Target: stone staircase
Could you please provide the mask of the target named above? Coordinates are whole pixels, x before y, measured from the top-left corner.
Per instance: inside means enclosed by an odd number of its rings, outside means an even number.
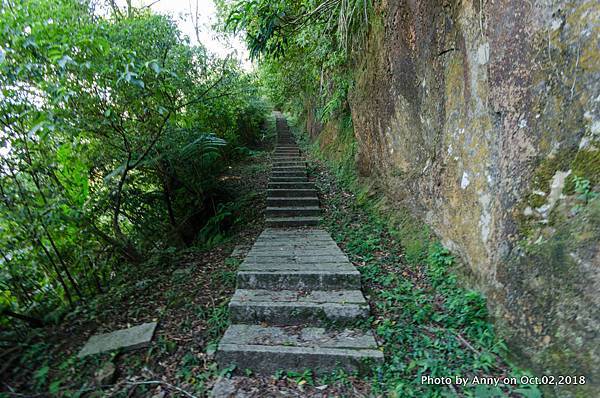
[[[224,334],[217,351],[217,361],[222,368],[234,364],[239,371],[249,369],[258,374],[272,374],[279,370],[298,371],[309,369],[321,374],[339,368],[349,371],[369,372],[375,364],[383,361],[383,354],[379,350],[371,332],[357,327],[356,322],[368,318],[369,308],[360,289],[360,274],[326,231],[316,228],[320,220],[319,203],[314,185],[307,180],[306,165],[283,117],[279,114],[277,118],[278,142],[268,193],[266,215],[267,227],[259,237],[241,265],[237,277],[237,289],[229,305],[232,324]]]
[[[278,136],[278,140],[274,155],[272,173],[268,187],[266,217],[266,227],[286,227],[317,226],[320,220],[320,209],[314,183],[308,181],[305,160],[301,157],[299,149],[292,136],[286,120],[278,114],[276,120]]]

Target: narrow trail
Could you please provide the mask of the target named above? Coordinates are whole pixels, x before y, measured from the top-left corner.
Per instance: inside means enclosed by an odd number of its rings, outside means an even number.
[[[217,361],[222,368],[233,365],[240,371],[251,370],[257,374],[272,374],[278,371],[302,371],[308,368],[319,375],[341,368],[349,372],[369,372],[372,366],[383,361],[383,354],[378,348],[371,331],[355,326],[369,316],[369,307],[360,289],[360,274],[325,230],[316,227],[320,220],[320,211],[314,183],[308,181],[306,165],[282,115],[276,114],[278,139],[268,192],[266,216],[267,227],[258,238],[240,267],[237,277],[237,289],[229,305],[232,324],[224,334],[217,352]]]

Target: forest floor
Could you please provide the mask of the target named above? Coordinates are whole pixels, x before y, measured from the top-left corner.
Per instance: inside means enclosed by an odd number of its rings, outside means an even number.
[[[230,256],[235,247],[251,244],[264,227],[263,213],[265,205],[265,193],[270,167],[270,152],[260,150],[248,159],[234,166],[221,179],[226,189],[237,194],[234,214],[235,224],[224,236],[224,242],[209,248],[170,249],[152,258],[141,266],[127,266],[112,284],[108,291],[80,305],[57,325],[27,330],[17,334],[0,333],[2,346],[11,348],[0,351],[0,396],[29,397],[45,396],[70,397],[87,396],[135,397],[200,396],[206,394],[219,374],[211,352],[228,324],[227,304],[235,288],[235,275],[239,260]],[[120,329],[157,320],[158,326],[153,340],[148,349],[91,356],[83,359],[77,359],[77,353],[91,335]]]

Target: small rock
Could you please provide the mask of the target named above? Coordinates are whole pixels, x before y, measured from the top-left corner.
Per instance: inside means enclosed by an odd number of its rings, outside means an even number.
[[[102,385],[113,384],[116,374],[116,368],[113,362],[107,362],[101,369],[95,372],[94,379],[97,385]]]
[[[210,396],[214,398],[225,398],[234,397],[236,392],[236,387],[231,379],[224,378],[220,376],[215,383],[211,392]]]

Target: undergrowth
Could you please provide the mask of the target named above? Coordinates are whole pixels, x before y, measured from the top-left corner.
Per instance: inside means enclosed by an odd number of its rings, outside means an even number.
[[[130,397],[165,396],[188,396],[178,389],[194,396],[206,396],[218,376],[231,374],[232,368],[218,369],[214,357],[218,341],[229,324],[228,302],[235,288],[235,275],[241,260],[228,256],[235,245],[252,239],[262,228],[263,199],[269,167],[267,151],[257,151],[221,177],[233,200],[220,210],[218,215],[208,223],[212,228],[207,239],[200,232],[194,246],[185,249],[169,248],[150,253],[149,260],[134,267],[126,264],[113,277],[111,286],[104,292],[81,304],[48,327],[28,330],[1,331],[0,342],[13,345],[14,350],[5,351],[4,364],[0,364],[0,397],[37,396],[67,397],[100,396]],[[90,335],[119,329],[150,321],[159,321],[154,340],[147,349],[124,352],[120,350],[78,358],[77,354]],[[107,366],[114,366],[114,374],[103,379],[97,375]]]

